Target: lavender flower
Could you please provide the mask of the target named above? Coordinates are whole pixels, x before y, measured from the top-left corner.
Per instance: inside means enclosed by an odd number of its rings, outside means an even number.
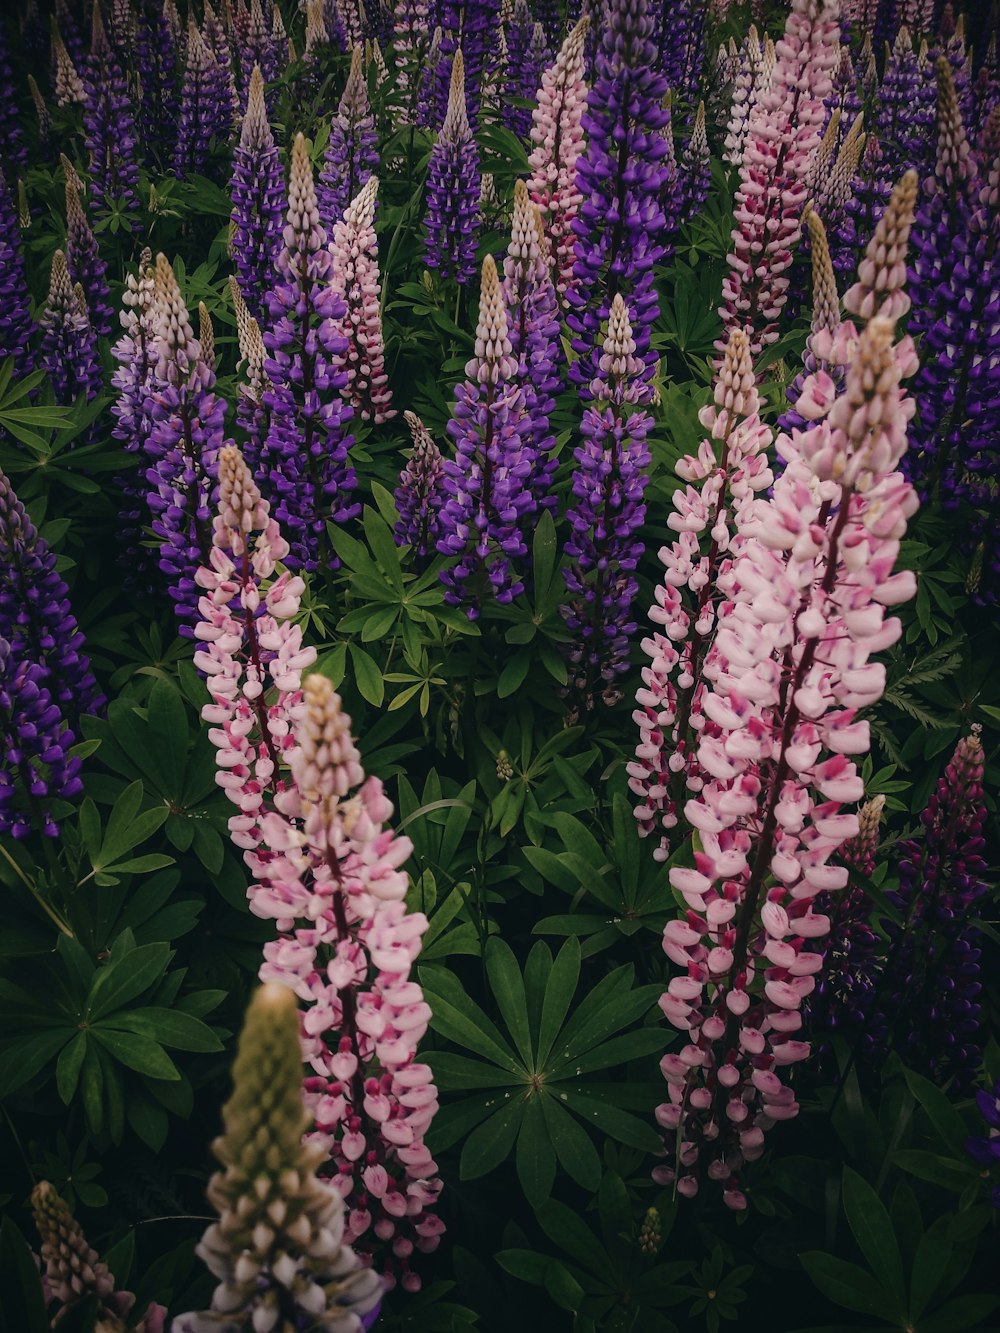
[[[91,51],[83,70],[83,81],[86,97],[83,115],[85,143],[89,153],[94,198],[103,198],[109,208],[117,204],[129,211],[137,211],[139,179],[136,159],[137,135],[134,111],[123,70],[106,34],[98,2],[94,2]]]
[[[488,60],[496,40],[496,32],[499,25],[500,0],[438,0],[437,21],[442,31],[436,67],[435,110],[434,123],[441,123],[450,104],[453,57],[461,50],[464,63],[464,93],[468,120],[473,126],[477,122],[482,81]]]
[[[265,83],[269,83],[278,78],[283,70],[287,53],[276,40],[266,20],[261,0],[252,0],[245,28],[239,35],[238,55],[241,72],[242,88],[245,96],[250,85],[254,66],[259,66]]]
[[[693,104],[696,98],[704,57],[706,19],[708,7],[700,0],[661,0],[656,22],[656,40],[660,55],[659,69],[677,100],[683,103]]]
[[[348,344],[337,328],[346,308],[330,284],[333,262],[319,215],[310,160],[304,137],[300,133],[293,146],[284,245],[277,262],[278,281],[266,297],[269,325],[263,339],[268,353],[264,371],[270,383],[262,398],[271,417],[262,456],[260,482],[274,497],[273,511],[290,546],[287,566],[312,572],[323,564],[337,566],[326,535],[326,522],[345,522],[360,513],[360,505],[350,502],[357,479],[347,460],[352,439],[346,428],[352,412],[340,395],[348,380],[341,363]]]
[[[177,49],[173,33],[162,4],[157,0],[140,0],[136,37],[136,61],[140,87],[138,119],[146,162],[165,164],[171,160],[176,142],[179,103],[177,87]]]
[[[522,391],[516,382],[517,363],[512,354],[501,288],[494,260],[488,255],[483,265],[476,343],[477,353],[466,365],[466,381],[456,387],[456,405],[447,429],[456,446],[456,459],[445,461],[443,489],[446,496],[441,512],[437,550],[455,561],[441,572],[449,605],[466,605],[469,618],[475,620],[488,596],[505,605],[522,592],[524,585],[511,563],[527,555],[529,526],[537,505],[527,485],[535,469]]]
[[[230,74],[220,63],[192,18],[188,26],[187,57],[180,105],[178,137],[173,159],[173,173],[181,179],[190,174],[205,174],[213,141],[227,138],[232,117],[232,103],[229,84]]]
[[[187,638],[193,635],[192,623],[198,619],[198,591],[193,578],[199,565],[207,563],[216,486],[217,460],[223,437],[224,402],[212,392],[216,378],[204,362],[199,341],[194,337],[187,309],[168,260],[160,253],[156,263],[154,295],[156,338],[154,349],[156,363],[149,384],[144,410],[153,423],[144,447],[152,465],[146,470],[148,505],[153,515],[152,530],[160,540],[157,559],[181,624],[178,632]]]
[[[411,433],[413,444],[412,453],[400,476],[394,499],[399,518],[394,530],[394,540],[398,546],[409,545],[421,559],[433,553],[440,532],[439,511],[443,495],[442,489],[444,461],[436,443],[418,416],[407,410],[404,416]]]
[[[556,441],[549,422],[555,406],[554,395],[559,391],[561,358],[559,303],[547,261],[542,222],[523,181],[515,184],[515,200],[510,243],[504,265],[503,290],[511,349],[517,365],[512,379],[522,390],[534,463],[528,486],[539,508],[554,507],[557,499],[549,493],[558,461],[551,455]]]
[[[890,179],[895,179],[911,166],[922,176],[931,168],[933,160],[933,137],[935,90],[932,71],[921,68],[906,28],[901,28],[887,62],[878,97],[875,119]]]
[[[583,443],[574,450],[573,505],[566,515],[573,533],[564,548],[572,563],[563,571],[571,601],[560,609],[573,638],[568,650],[571,690],[587,709],[594,706],[594,690],[601,689],[604,702],[611,705],[621,697],[614,681],[627,669],[629,641],[637,626],[628,618],[638,586],[634,574],[644,548],[637,535],[646,514],[643,499],[650,456],[646,441],[653,419],[640,408],[650,401],[651,392],[644,380],[645,366],[637,351],[625,302],[620,292],[613,298],[606,337],[581,427]]]
[[[72,279],[83,287],[92,323],[98,335],[108,336],[112,328],[113,315],[107,279],[107,266],[101,257],[97,241],[88,221],[80,197],[78,177],[64,154],[62,160],[65,177],[65,191],[67,226],[66,260]]]
[[[984,753],[976,729],[961,741],[920,818],[921,836],[898,844],[899,885],[886,896],[900,914],[901,921],[882,921],[889,939],[888,954],[868,1018],[870,1028],[889,1032],[906,1065],[941,1079],[953,1077],[960,1088],[966,1086],[981,1062],[980,1031],[980,931],[969,922],[986,891],[983,831],[986,815],[983,793]]]
[[[31,344],[34,326],[29,313],[29,297],[17,213],[14,202],[3,176],[0,171],[0,361],[6,357],[12,358],[14,376],[21,377],[29,374],[33,367]]]
[[[381,424],[395,415],[385,362],[381,309],[381,287],[378,263],[378,247],[374,223],[379,179],[373,175],[345,209],[344,216],[335,223],[329,248],[333,259],[331,286],[343,305],[345,314],[337,324],[347,343],[342,360],[347,379],[342,395],[361,420]]]
[[[255,64],[250,77],[246,108],[240,139],[234,153],[230,191],[233,204],[232,252],[242,295],[255,318],[261,316],[266,293],[272,282],[276,262],[282,241],[283,215],[286,208],[283,171],[267,115],[262,70]]]
[[[572,345],[579,356],[570,373],[586,397],[596,374],[602,345],[598,334],[616,295],[622,294],[628,306],[638,355],[644,363],[643,379],[651,380],[657,358],[650,348],[650,333],[659,311],[652,270],[664,252],[666,222],[661,201],[670,170],[663,165],[669,148],[662,135],[671,120],[662,103],[667,90],[666,80],[656,70],[657,58],[647,0],[607,5],[596,62],[596,79],[588,97],[583,123],[590,140],[578,163],[578,189],[584,199],[573,225],[577,238],[573,287],[567,294]]]
[[[532,123],[532,107],[514,106],[508,98],[535,101],[545,62],[537,60],[537,49],[533,47],[534,23],[526,0],[516,0],[507,36],[506,95],[503,101],[502,122],[522,140],[527,139]]]
[[[48,807],[52,799],[68,800],[82,792],[79,758],[68,754],[76,739],[72,732],[64,728],[60,711],[45,687],[43,670],[29,661],[17,661],[7,640],[0,636],[0,831],[20,840],[31,833],[33,822],[46,837],[58,837],[58,827]]]
[[[700,213],[707,198],[711,181],[711,162],[706,131],[705,101],[699,101],[692,129],[682,152],[678,177],[681,221],[688,222]]]
[[[328,235],[364,185],[378,169],[377,134],[369,102],[362,64],[362,49],[356,46],[352,53],[349,76],[336,115],[331,119],[330,134],[323,165],[316,187],[321,222]]]
[[[0,102],[0,171],[13,178],[22,172],[27,163],[27,146],[24,141],[20,112],[14,92],[15,82],[7,44],[6,25],[0,21],[0,86],[5,90]]]
[[[57,403],[69,406],[82,394],[89,402],[100,392],[102,377],[97,350],[97,336],[88,316],[86,306],[72,286],[64,252],[57,249],[53,254],[50,285],[47,302],[39,323],[41,332],[40,361],[49,378]]]
[[[240,107],[234,79],[232,57],[225,26],[216,14],[210,0],[204,0],[203,19],[201,34],[213,57],[217,66],[223,73],[226,92],[225,99],[227,103],[227,123],[232,124],[239,115]]]
[[[882,216],[891,193],[892,181],[886,170],[880,142],[874,134],[869,134],[860,163],[851,184],[841,220],[828,234],[834,271],[839,279],[852,275],[856,270],[866,246]]]
[[[475,233],[481,182],[478,151],[472,135],[466,110],[463,53],[457,49],[453,59],[448,107],[437,141],[432,151],[428,172],[425,260],[427,266],[438,271],[443,278],[465,284],[475,274],[476,238]]]

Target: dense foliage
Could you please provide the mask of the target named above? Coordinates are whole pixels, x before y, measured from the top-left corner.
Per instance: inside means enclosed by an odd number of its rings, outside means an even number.
[[[1000,1084],[996,785],[1000,744],[1000,65],[997,9],[932,0],[495,0],[207,1],[21,0],[0,18],[0,1135],[0,1333],[303,1329],[632,1331],[897,1329],[951,1333],[999,1326]]]

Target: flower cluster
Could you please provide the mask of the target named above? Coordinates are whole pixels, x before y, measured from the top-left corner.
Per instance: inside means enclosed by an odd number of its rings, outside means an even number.
[[[777,447],[786,464],[769,497],[751,500],[740,520],[741,547],[718,583],[724,596],[711,652],[703,666],[702,728],[696,754],[700,780],[683,813],[700,837],[692,868],[673,866],[669,881],[687,902],[687,914],[666,924],[663,948],[683,972],[672,979],[660,1004],[670,1023],[689,1034],[688,1044],[661,1061],[671,1097],[657,1112],[669,1161],[654,1173],[686,1195],[695,1194],[704,1175],[723,1184],[723,1200],[735,1210],[747,1206],[737,1175],[743,1163],[761,1155],[765,1130],[799,1112],[793,1089],[780,1072],[808,1057],[810,1046],[800,1038],[802,1001],[813,991],[823,956],[805,946],[829,933],[829,918],[816,910],[816,895],[844,889],[849,871],[830,861],[839,846],[858,832],[858,818],[842,808],[862,797],[863,783],[850,756],[866,752],[870,733],[858,710],[875,702],[884,690],[885,668],[870,658],[896,641],[902,628],[884,609],[914,594],[913,574],[892,572],[917,496],[899,472],[911,404],[902,397],[893,321],[877,316],[851,344],[844,391],[835,398],[831,378],[820,370],[798,401],[809,405],[810,430],[779,436]]]
[[[455,53],[451,68],[450,92],[445,117],[431,155],[427,187],[427,212],[425,222],[425,261],[428,267],[463,285],[475,274],[476,226],[481,183],[478,151],[471,132],[466,106],[463,52],[459,49]]]
[[[409,410],[404,415],[414,444],[411,455],[401,474],[394,498],[399,518],[394,530],[394,539],[397,545],[410,545],[418,556],[425,557],[434,551],[439,533],[439,509],[443,497],[442,486],[444,463],[439,447],[418,416]]]
[[[98,358],[97,335],[91,324],[81,287],[72,287],[65,254],[59,249],[53,254],[49,292],[44,310],[38,323],[41,333],[39,362],[48,375],[57,403],[71,405],[80,394],[89,402],[100,392],[103,377]]]
[[[645,517],[644,493],[650,456],[646,438],[653,425],[651,416],[641,408],[651,399],[623,296],[619,292],[612,300],[607,332],[580,430],[584,442],[574,450],[573,503],[566,516],[572,532],[564,548],[571,561],[563,573],[571,601],[560,609],[572,637],[568,650],[570,690],[585,708],[593,708],[597,690],[609,706],[621,698],[615,680],[627,669],[629,641],[637,626],[629,617],[638,586],[634,575],[644,547],[637,535]]]
[[[342,360],[348,381],[341,392],[362,421],[385,422],[395,415],[386,372],[381,313],[381,288],[378,264],[378,246],[374,224],[378,185],[377,177],[371,176],[334,225],[330,249],[333,259],[331,286],[345,308],[339,324],[347,345]]]
[[[577,183],[577,167],[584,145],[583,117],[587,98],[587,85],[584,78],[584,48],[590,20],[584,15],[566,37],[554,64],[543,72],[529,135],[533,146],[529,159],[531,170],[528,187],[531,198],[541,213],[559,295],[564,299],[572,283],[576,243],[573,225],[583,197]]]
[[[833,75],[839,59],[838,26],[838,0],[793,0],[784,34],[775,47],[776,61],[773,78],[750,112],[736,195],[733,246],[723,287],[723,338],[716,347],[723,354],[730,329],[743,327],[748,333],[753,357],[779,337],[777,321],[785,304],[793,251],[800,234],[806,179],[812,156],[820,142],[825,115],[825,99],[830,95]]]
[[[702,671],[714,640],[720,601],[719,575],[730,566],[738,544],[739,515],[774,479],[766,457],[773,437],[760,418],[760,405],[747,335],[737,328],[730,333],[726,354],[715,381],[712,403],[702,408],[698,418],[709,434],[695,455],[684,456],[675,469],[685,485],[675,490],[667,525],[677,536],[658,553],[665,572],[649,617],[659,628],[641,644],[652,663],[644,668],[634,718],[641,734],[635,757],[628,767],[630,789],[638,799],[635,813],[641,835],[660,834],[654,858],[664,861],[669,853],[669,833],[678,823],[677,808],[689,779],[697,780],[696,754],[699,736],[705,725]]]
[[[169,261],[161,253],[156,259],[153,308],[155,335],[152,356],[154,360],[143,410],[150,423],[144,446],[149,466],[146,471],[147,502],[152,515],[152,529],[160,542],[156,556],[180,621],[179,634],[191,638],[191,622],[197,618],[194,572],[207,559],[218,456],[223,436],[224,402],[214,394],[215,375],[204,359],[199,341],[194,336],[189,315]]]
[[[382,1295],[381,1283],[344,1242],[344,1208],[339,1194],[316,1177],[321,1151],[301,1140],[308,1121],[300,1090],[296,1004],[288,987],[266,984],[251,999],[233,1068],[233,1093],[223,1109],[224,1132],[212,1147],[223,1168],[212,1177],[206,1192],[219,1217],[207,1230],[196,1250],[218,1282],[209,1311],[179,1315],[173,1326],[175,1333],[217,1333],[221,1329],[251,1328],[286,1333],[307,1327],[319,1333],[359,1333],[372,1322],[364,1316],[376,1311]]]
[[[670,113],[663,105],[667,83],[658,71],[649,0],[629,0],[608,8],[596,60],[596,75],[582,123],[589,142],[577,165],[577,189],[583,200],[572,224],[576,239],[573,284],[567,294],[572,345],[579,355],[570,372],[585,398],[597,373],[603,345],[599,334],[615,296],[621,293],[628,308],[632,333],[646,380],[651,380],[658,356],[650,348],[650,334],[659,310],[653,268],[664,253],[667,223],[662,206],[664,190],[670,186],[669,145],[663,135],[670,125]]]
[[[139,173],[135,156],[138,140],[134,110],[126,79],[117,55],[108,40],[99,5],[94,5],[91,50],[83,69],[84,104],[83,121],[94,195],[102,199],[108,207],[117,205],[130,212],[138,209]]]
[[[260,66],[255,64],[250,75],[245,111],[239,140],[234,150],[230,192],[233,204],[232,252],[241,293],[254,317],[259,318],[264,308],[265,294],[271,285],[282,238],[283,218],[286,208],[283,171],[268,118],[264,92],[264,80]]]
[[[288,194],[288,214],[277,264],[277,280],[266,295],[268,326],[263,336],[267,354],[265,374],[269,383],[262,402],[271,415],[257,479],[273,495],[276,517],[281,521],[289,544],[288,566],[312,572],[322,564],[335,564],[326,530],[327,521],[344,522],[361,511],[350,499],[357,480],[347,458],[352,439],[346,429],[352,410],[340,395],[348,381],[342,365],[348,342],[339,329],[346,313],[345,306],[331,284],[333,261],[319,214],[310,160],[304,137],[300,133],[294,142]]]
[[[31,345],[34,327],[30,314],[30,304],[20,232],[15,204],[3,176],[0,172],[0,365],[5,357],[12,358],[14,373],[19,377],[27,375],[33,367],[33,357]]]
[[[988,1134],[981,1136],[970,1136],[966,1141],[966,1149],[978,1164],[988,1169],[1000,1163],[1000,1078],[994,1082],[992,1090],[977,1090],[976,1101],[980,1112],[988,1128]],[[995,1185],[990,1198],[994,1208],[1000,1208],[1000,1185]]]
[[[530,424],[525,414],[524,397],[516,378],[518,366],[513,356],[502,291],[494,260],[488,256],[483,265],[475,356],[466,364],[466,380],[455,388],[456,404],[447,429],[456,446],[456,458],[445,460],[442,503],[437,550],[453,560],[441,574],[449,604],[467,606],[469,619],[477,619],[482,602],[489,596],[506,605],[523,591],[524,585],[511,563],[527,555],[529,524],[537,504],[527,484],[535,472],[536,459],[530,445]]]
[[[378,169],[377,137],[374,118],[370,107],[362,62],[363,52],[357,45],[352,52],[350,71],[336,115],[331,118],[329,139],[316,189],[321,223],[329,235],[360,190]]]
[[[206,174],[210,152],[214,140],[227,139],[232,120],[232,104],[229,66],[220,62],[192,16],[188,23],[185,69],[180,102],[177,139],[173,159],[173,172],[181,179],[190,174]]]
[[[65,178],[65,192],[67,225],[66,260],[71,278],[83,288],[91,322],[97,334],[108,337],[112,329],[113,319],[107,276],[107,265],[101,256],[97,240],[90,226],[80,196],[79,179],[67,158],[63,154],[62,161]]]

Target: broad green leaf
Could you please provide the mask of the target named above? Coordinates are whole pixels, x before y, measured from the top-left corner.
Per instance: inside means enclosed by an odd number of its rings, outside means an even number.
[[[543,1285],[548,1267],[553,1262],[550,1256],[534,1251],[518,1249],[508,1249],[496,1254],[496,1261],[504,1270],[520,1280],[535,1285]]]
[[[907,1085],[922,1107],[943,1141],[958,1159],[962,1160],[966,1130],[960,1115],[944,1093],[926,1078],[912,1070],[906,1069],[905,1074]]]
[[[433,1069],[437,1083],[442,1090],[451,1091],[484,1088],[501,1088],[510,1089],[519,1087],[512,1075],[502,1069],[451,1051],[428,1051],[424,1057]]]
[[[551,1051],[577,989],[580,967],[580,948],[578,939],[569,939],[562,947],[554,960],[543,1000],[541,1019],[538,1036],[538,1064],[540,1068],[547,1068]]]
[[[846,1165],[843,1174],[843,1204],[848,1223],[862,1253],[884,1289],[886,1298],[894,1304],[896,1316],[902,1317],[906,1312],[902,1259],[890,1216],[875,1190],[856,1172]]]
[[[357,687],[363,698],[376,707],[380,707],[384,697],[384,683],[381,671],[371,656],[356,643],[350,642],[349,647]]]
[[[512,1073],[519,1073],[523,1068],[494,1025],[454,979],[440,969],[423,968],[420,973],[421,983],[432,1012],[431,1026],[437,1032],[485,1059],[489,1060]]]
[[[910,1299],[908,1313],[911,1321],[918,1322],[943,1282],[954,1247],[950,1238],[951,1214],[936,1219],[920,1239],[914,1256],[910,1287]]]
[[[402,596],[403,590],[403,579],[400,564],[400,554],[392,536],[392,532],[383,518],[372,507],[366,506],[364,510],[363,521],[366,538],[378,564],[394,591]]]
[[[86,1032],[78,1032],[60,1053],[56,1069],[56,1081],[58,1094],[65,1105],[69,1105],[76,1091],[86,1051],[87,1039]]]
[[[537,1220],[547,1236],[589,1272],[597,1274],[604,1272],[608,1265],[608,1256],[593,1232],[579,1214],[557,1200],[548,1200],[537,1212]]]
[[[536,1090],[523,1104],[523,1113],[516,1151],[516,1167],[521,1186],[528,1201],[534,1208],[538,1208],[550,1196],[556,1173],[556,1153],[549,1136],[545,1116],[542,1108],[543,1094]]]
[[[654,1130],[650,1121],[645,1121],[605,1101],[576,1089],[569,1089],[559,1092],[559,1097],[591,1127],[599,1129],[615,1140],[649,1153],[658,1153],[662,1147],[660,1135]]]
[[[503,1105],[466,1137],[461,1154],[459,1172],[461,1180],[474,1179],[486,1174],[501,1164],[511,1153],[524,1112],[525,1103],[522,1095]],[[492,1098],[484,1104],[490,1105]]]
[[[161,677],[154,681],[147,703],[147,712],[150,735],[155,745],[156,767],[159,790],[179,804],[183,795],[188,740],[188,713],[179,691],[172,681]]]
[[[102,1025],[96,1025],[91,1028],[92,1035],[118,1062],[139,1073],[152,1078],[170,1081],[179,1080],[181,1075],[162,1046],[149,1038],[127,1031]]]
[[[492,937],[485,946],[485,958],[487,973],[494,998],[526,1068],[532,1068],[533,1058],[524,984],[519,966],[513,953],[507,944],[498,937]]]
[[[524,651],[517,654],[509,660],[501,672],[497,684],[497,694],[500,699],[507,698],[515,693],[523,684],[528,674],[531,662],[530,654]]]
[[[611,1038],[582,1055],[575,1055],[561,1061],[551,1069],[553,1076],[565,1078],[571,1074],[589,1073],[609,1068],[655,1053],[662,1053],[670,1033],[653,1028],[643,1028]]]
[[[895,1301],[886,1295],[880,1283],[861,1267],[820,1251],[812,1251],[800,1255],[800,1261],[808,1275],[823,1294],[839,1306],[859,1313],[876,1315],[896,1324]]]
[[[207,1025],[189,1014],[161,1007],[149,1006],[124,1014],[117,1014],[103,1025],[133,1032],[141,1036],[148,1037],[167,1047],[192,1052],[215,1052],[223,1049],[221,1042]]]
[[[0,1056],[0,1085],[4,1096],[10,1096],[36,1077],[50,1062],[54,1060],[73,1035],[71,1028],[60,1028],[55,1031],[40,1032],[15,1039],[5,1046]]]
[[[168,966],[171,951],[166,943],[154,943],[134,948],[120,958],[112,961],[99,971],[93,983],[87,1005],[87,1015],[91,1021],[95,1021],[123,1007],[158,981]]]
[[[973,1330],[981,1327],[982,1321],[1000,1306],[1000,1294],[970,1294],[957,1297],[935,1311],[928,1317],[920,1321],[917,1333],[956,1333],[960,1330]]]
[[[546,1094],[541,1100],[548,1136],[553,1145],[560,1164],[570,1177],[584,1188],[594,1192],[601,1182],[601,1161],[594,1144],[575,1118],[564,1109],[554,1096]]]

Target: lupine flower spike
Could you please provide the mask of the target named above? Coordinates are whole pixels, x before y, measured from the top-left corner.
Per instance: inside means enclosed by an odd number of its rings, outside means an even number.
[[[479,154],[470,127],[466,108],[463,51],[456,50],[453,61],[447,113],[432,152],[428,170],[427,213],[425,224],[425,262],[428,267],[438,271],[443,278],[465,283],[475,274],[476,224],[480,192]]]
[[[232,251],[241,292],[253,316],[258,319],[263,312],[265,294],[272,283],[275,264],[282,242],[283,219],[286,208],[283,169],[268,119],[261,67],[255,64],[251,74],[240,138],[233,155],[233,169],[230,190],[233,206]]]
[[[130,211],[138,210],[139,175],[136,154],[138,139],[133,106],[124,73],[106,34],[98,0],[94,0],[91,50],[83,72],[85,95],[83,118],[94,198],[103,200],[108,207],[119,205]]]
[[[441,1186],[424,1139],[438,1104],[430,1070],[416,1061],[416,1049],[431,1013],[410,974],[427,918],[406,910],[407,875],[400,869],[412,851],[409,841],[384,826],[392,811],[378,778],[366,778],[339,698],[324,675],[308,675],[290,759],[291,785],[275,798],[279,812],[262,817],[264,844],[246,857],[257,882],[251,890],[251,911],[276,922],[280,938],[266,946],[261,979],[289,983],[306,1007],[301,1019],[305,1058],[313,1071],[304,1084],[316,1127],[307,1140],[322,1148],[332,1183],[347,1205],[346,1239],[379,1259],[384,1252],[387,1277],[414,1291],[421,1285],[409,1262],[413,1252],[434,1250],[444,1227],[431,1211]]]
[[[0,172],[0,364],[5,357],[12,357],[14,374],[19,377],[27,375],[33,367],[33,355],[31,345],[34,327],[30,314],[30,302],[21,237],[15,204],[3,175]]]
[[[443,498],[443,479],[444,461],[437,444],[418,416],[407,410],[404,415],[414,443],[411,456],[401,474],[394,498],[399,518],[394,530],[394,540],[398,546],[409,545],[420,558],[433,554],[440,529],[439,511]]]
[[[587,87],[584,77],[584,48],[590,20],[584,15],[565,39],[555,63],[543,72],[530,132],[532,150],[529,159],[531,170],[528,187],[531,198],[540,210],[553,266],[557,291],[563,300],[572,283],[576,241],[573,224],[583,198],[577,183],[577,164],[584,146],[583,115],[586,107]]]
[[[744,328],[748,333],[753,357],[778,337],[777,321],[785,304],[793,250],[800,234],[802,214],[806,200],[805,183],[812,155],[820,142],[825,113],[824,102],[832,90],[832,78],[839,59],[838,0],[793,0],[783,36],[775,48],[777,59],[773,80],[751,112],[736,195],[734,245],[723,287],[723,337],[716,347],[723,355],[731,328]]]
[[[300,1092],[300,1059],[295,998],[287,986],[272,984],[257,990],[248,1009],[233,1070],[233,1093],[223,1109],[224,1132],[212,1148],[222,1167],[210,1180],[207,1197],[220,1216],[207,1230],[196,1250],[218,1282],[209,1311],[180,1315],[174,1323],[175,1333],[217,1333],[222,1328],[265,1329],[275,1333],[292,1333],[306,1327],[321,1333],[358,1333],[370,1323],[363,1317],[377,1308],[383,1291],[378,1279],[344,1242],[344,1206],[339,1193],[316,1177],[323,1150],[301,1140],[309,1122]]]
[[[215,375],[204,362],[200,345],[193,333],[189,315],[172,269],[165,255],[157,255],[154,294],[156,338],[154,349],[155,362],[144,409],[153,423],[146,441],[148,502],[153,518],[151,527],[160,541],[157,560],[182,623],[178,632],[187,637],[192,635],[191,621],[197,618],[194,573],[208,556],[210,524],[219,451],[222,444],[224,404],[214,393]]]
[[[650,333],[659,309],[653,268],[664,253],[667,224],[662,203],[670,175],[664,131],[669,132],[670,112],[663,106],[668,84],[655,69],[657,59],[648,0],[630,0],[629,4],[608,6],[596,60],[597,76],[588,97],[582,126],[589,136],[586,150],[578,160],[577,188],[584,198],[572,227],[576,236],[575,260],[567,320],[578,357],[569,372],[586,399],[604,349],[600,331],[619,292],[627,304],[631,329],[646,380],[651,382],[658,357],[650,348]]]
[[[188,25],[186,64],[180,105],[178,135],[173,162],[174,174],[181,178],[189,174],[205,174],[208,168],[210,150],[214,141],[226,139],[232,122],[232,105],[228,67],[221,64],[192,17]]]
[[[637,352],[626,305],[620,293],[614,297],[602,352],[581,427],[583,442],[574,452],[573,503],[566,516],[573,532],[564,547],[571,562],[563,573],[571,601],[560,609],[573,637],[567,651],[570,664],[569,685],[574,702],[593,709],[597,693],[610,706],[621,697],[616,678],[628,668],[629,641],[637,628],[629,616],[638,586],[634,574],[645,546],[637,536],[645,517],[644,493],[650,456],[646,438],[652,427],[652,417],[641,409],[653,396],[644,379],[644,365]]]
[[[80,301],[71,283],[64,252],[58,249],[53,253],[49,293],[39,325],[41,331],[40,362],[47,372],[57,403],[70,406],[80,394],[89,402],[99,393],[102,383],[102,373],[98,358],[97,335],[91,324],[85,303]]]
[[[85,103],[87,95],[78,70],[68,52],[54,18],[52,24],[52,44],[55,67],[54,90],[56,103],[60,108]]]
[[[649,617],[659,628],[640,645],[652,662],[644,667],[633,718],[641,732],[635,758],[628,766],[629,786],[638,800],[635,813],[641,835],[660,835],[654,858],[665,861],[689,777],[696,774],[695,752],[704,725],[702,672],[715,636],[721,596],[717,584],[721,570],[730,564],[739,545],[739,515],[774,480],[767,457],[773,434],[762,422],[748,337],[742,330],[733,330],[714,385],[713,402],[700,409],[699,420],[708,433],[695,455],[685,456],[675,468],[684,484],[674,491],[667,525],[676,537],[658,553],[665,572]]]
[[[274,496],[275,515],[282,523],[290,549],[288,563],[291,568],[312,571],[322,564],[335,564],[326,533],[326,521],[346,522],[361,510],[350,498],[357,481],[347,459],[352,437],[346,432],[352,409],[340,396],[348,381],[342,366],[348,342],[339,330],[346,315],[345,305],[331,285],[333,262],[319,214],[310,159],[304,137],[300,133],[293,146],[283,247],[277,260],[277,280],[267,295],[266,360],[265,373],[269,383],[262,400],[271,416],[257,481]]]
[[[503,295],[494,260],[489,255],[483,263],[475,355],[466,365],[466,380],[455,388],[456,403],[448,431],[456,445],[456,457],[445,461],[443,488],[446,494],[440,517],[438,551],[453,561],[441,574],[449,604],[466,604],[470,619],[477,619],[482,602],[490,596],[505,605],[522,592],[525,585],[512,564],[527,555],[529,526],[537,505],[528,485],[536,466],[522,391],[517,382],[517,363],[513,356]]]
[[[362,61],[363,50],[358,46],[353,49],[349,76],[336,115],[331,119],[329,139],[316,189],[321,222],[329,235],[336,224],[342,218],[347,207],[378,168],[377,136],[374,118],[369,102]]]
[[[333,227],[330,249],[333,259],[331,286],[344,305],[346,313],[340,321],[340,330],[348,342],[342,361],[348,382],[342,392],[361,420],[380,424],[394,416],[385,364],[381,314],[381,289],[378,265],[378,247],[374,224],[378,185],[377,177],[372,176]]]
[[[741,547],[719,582],[724,597],[712,652],[705,664],[704,728],[696,752],[701,781],[684,812],[700,837],[692,868],[672,867],[669,881],[687,902],[687,915],[667,923],[664,950],[682,972],[671,980],[660,1006],[671,1023],[689,1035],[687,1044],[661,1061],[671,1099],[657,1110],[667,1160],[654,1177],[690,1197],[705,1177],[722,1184],[724,1203],[736,1210],[747,1207],[739,1181],[740,1165],[761,1155],[765,1130],[799,1112],[793,1089],[780,1072],[809,1056],[809,1044],[800,1038],[802,1001],[812,992],[823,955],[804,946],[827,935],[831,921],[815,908],[816,896],[845,888],[849,870],[830,861],[839,846],[858,833],[858,815],[842,811],[864,794],[853,756],[867,751],[870,731],[857,711],[877,701],[885,686],[885,667],[870,658],[899,639],[901,625],[883,611],[914,594],[912,572],[891,573],[917,497],[897,470],[906,445],[907,403],[902,400],[892,321],[876,317],[855,341],[843,392],[809,430],[778,438],[777,449],[787,463],[769,498],[753,499],[741,521]],[[819,391],[807,385],[800,400],[819,401]]]
[[[97,240],[90,226],[81,200],[79,178],[68,159],[63,154],[61,158],[65,177],[65,192],[67,227],[66,259],[73,281],[81,283],[85,292],[91,321],[99,335],[108,336],[111,332],[113,315],[107,278],[107,265],[101,257]]]

